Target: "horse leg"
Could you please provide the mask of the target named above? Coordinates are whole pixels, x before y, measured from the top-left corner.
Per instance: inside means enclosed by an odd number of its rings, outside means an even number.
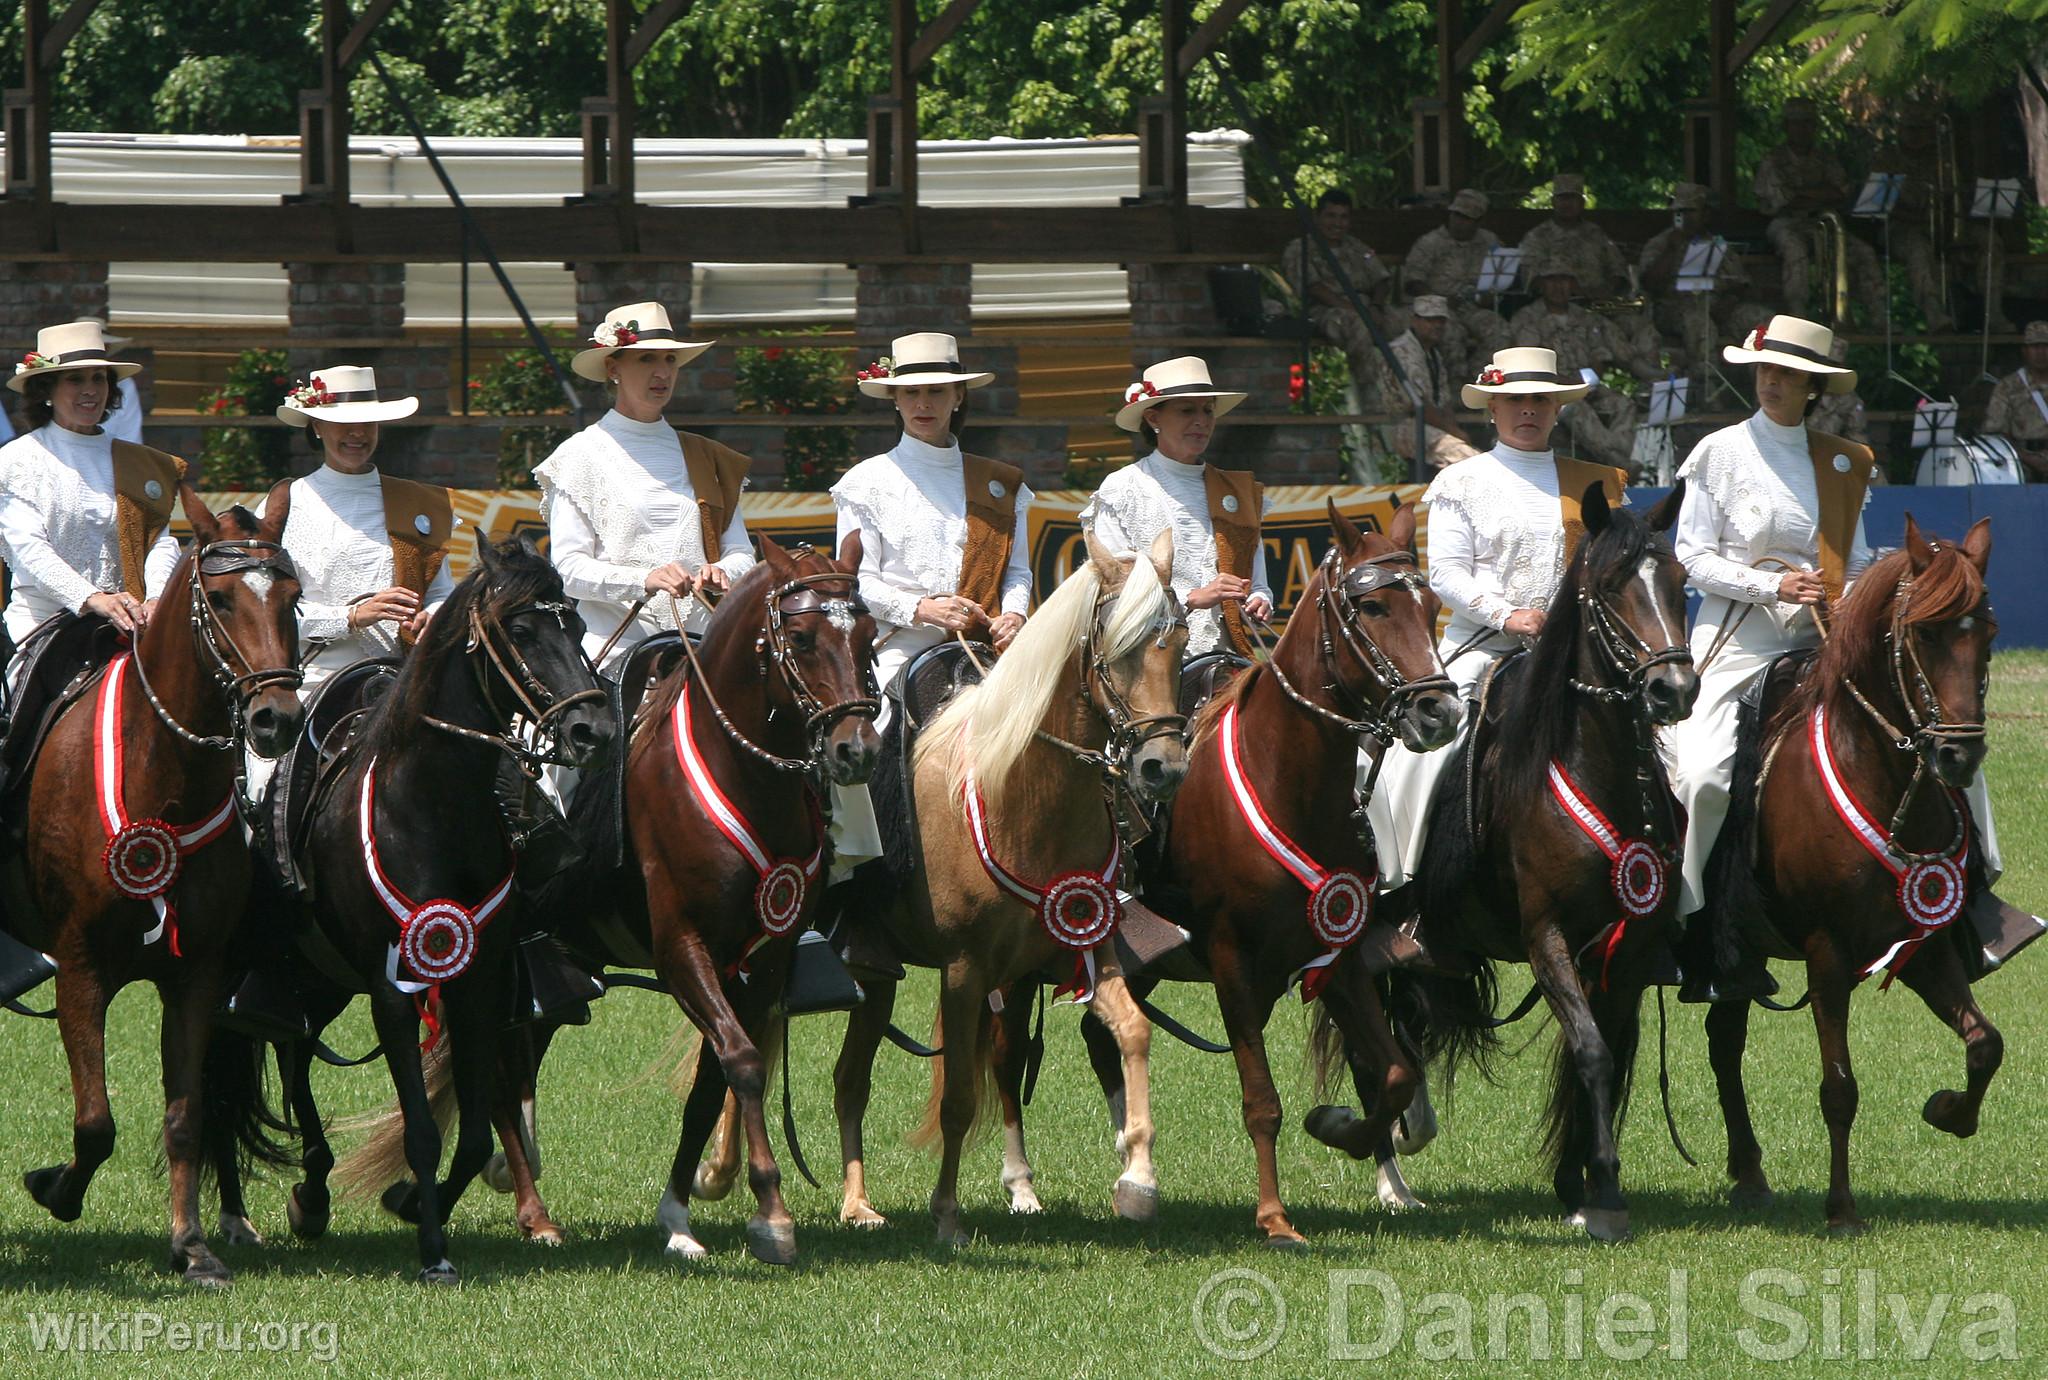
[[[213,1170],[220,1205],[216,1231],[222,1240],[233,1246],[261,1246],[265,1241],[248,1216],[236,1128],[231,1118],[210,1110],[202,1122],[204,1153]],[[207,1055],[208,1071],[205,1081],[211,1086],[214,1068],[225,1070],[230,1059],[236,1064],[253,1061],[256,1079],[260,1082],[265,1048],[247,1036],[217,1029],[212,1035]]]
[[[874,1059],[892,1017],[898,983],[880,978],[862,985],[867,998],[850,1013],[834,1073],[835,1113],[840,1133],[843,1170],[843,1195],[840,1218],[843,1223],[864,1228],[880,1228],[886,1220],[869,1202],[865,1177],[863,1123],[870,1100]]]
[[[938,1243],[956,1247],[968,1244],[969,1239],[961,1227],[957,1189],[963,1146],[979,1112],[980,1080],[984,1064],[982,1015],[987,995],[979,973],[963,958],[946,969],[940,1000],[942,1042],[941,1063],[937,1073],[937,1118],[942,1140],[941,1168],[930,1203]]]
[[[74,1093],[73,1157],[68,1164],[28,1171],[22,1180],[30,1195],[59,1221],[72,1222],[81,1215],[84,1197],[96,1169],[112,1155],[116,1131],[107,1094],[105,1076],[105,1015],[110,998],[97,976],[86,964],[68,964],[58,970],[55,1002]]]
[[[448,1258],[437,1179],[443,1139],[430,1107],[418,1044],[419,1017],[411,996],[381,982],[373,987],[370,998],[374,1027],[392,1079],[403,1122],[405,1155],[413,1183],[406,1185],[408,1204],[416,1214],[421,1283],[452,1285],[458,1282],[458,1273]]]
[[[1356,1117],[1346,1108],[1318,1107],[1303,1124],[1313,1137],[1361,1160],[1369,1155],[1375,1160],[1377,1198],[1386,1209],[1400,1211],[1424,1206],[1404,1182],[1396,1156],[1395,1130],[1414,1106],[1414,1100],[1424,1081],[1418,1062],[1407,1053],[1392,1029],[1376,982],[1353,961],[1340,959],[1329,978],[1321,999],[1341,1038],[1346,1060],[1365,1115]]]
[[[540,1066],[557,1025],[551,1022],[530,1023],[501,1044],[498,1057],[498,1091],[492,1100],[492,1121],[502,1149],[492,1156],[483,1170],[486,1183],[495,1190],[514,1194],[515,1220],[526,1240],[556,1247],[564,1242],[561,1228],[553,1221],[534,1185],[540,1171],[540,1151],[537,1135],[537,1079]]]
[[[1152,1155],[1154,1128],[1150,1111],[1149,1056],[1152,1024],[1139,1007],[1122,973],[1111,968],[1101,975],[1090,1009],[1103,1019],[1120,1053],[1123,1090],[1123,1124],[1116,1138],[1116,1147],[1125,1167],[1113,1187],[1113,1201],[1120,1217],[1137,1222],[1151,1221],[1157,1215],[1159,1195]]]
[[[1108,1025],[1091,1009],[1082,1013],[1081,1032],[1092,1069],[1103,1091],[1113,1133],[1120,1139],[1125,1128],[1126,1100],[1121,1052]],[[1145,1001],[1158,986],[1158,979],[1140,976],[1125,979],[1134,1001]]]
[[[1022,1088],[1032,1054],[1030,1031],[1031,1006],[1041,989],[1035,977],[1015,981],[1003,990],[1004,1008],[992,1023],[990,1055],[1003,1121],[1004,1150],[1001,1183],[1009,1198],[1012,1214],[1033,1215],[1044,1210],[1034,1188],[1034,1177],[1025,1144],[1022,1114]]]
[[[1747,1100],[1742,1069],[1751,1003],[1745,999],[1711,1004],[1705,1020],[1710,1063],[1714,1073],[1727,1139],[1727,1172],[1731,1182],[1729,1197],[1731,1204],[1741,1209],[1767,1206],[1774,1196],[1761,1165],[1761,1148],[1755,1134]]]
[[[468,981],[450,984],[444,998],[445,1037],[451,1041],[451,1073],[457,1108],[456,1140],[447,1175],[440,1185],[440,1213],[444,1223],[470,1184],[478,1177],[493,1154],[496,1142],[493,1126],[498,1051],[497,996],[504,973],[480,972],[471,974]]]
[[[668,1234],[663,1253],[685,1262],[705,1257],[709,1252],[695,1236],[690,1225],[689,1206],[694,1190],[693,1177],[702,1177],[699,1157],[715,1125],[725,1120],[726,1111],[736,1116],[736,1105],[717,1057],[708,1041],[699,1044],[697,1064],[683,1110],[680,1137],[667,1185],[657,1211],[658,1224]],[[735,1124],[729,1133],[736,1145],[741,1133]]]
[[[1848,1035],[1849,1003],[1853,985],[1842,965],[1830,949],[1808,959],[1808,975],[1815,1023],[1822,1061],[1820,1103],[1830,1136],[1830,1189],[1825,1203],[1830,1234],[1849,1235],[1867,1231],[1867,1225],[1858,1215],[1850,1186],[1849,1140],[1860,1097],[1851,1064]]]
[[[1292,1226],[1280,1197],[1277,1162],[1277,1139],[1283,1113],[1263,1044],[1263,1029],[1270,1016],[1274,1000],[1254,992],[1243,974],[1235,950],[1226,953],[1219,946],[1210,959],[1219,1009],[1240,1078],[1243,1124],[1254,1145],[1258,1179],[1255,1223],[1266,1233],[1267,1245],[1284,1249],[1304,1248],[1307,1242]]]
[[[1396,1119],[1391,1131],[1378,1137],[1371,1146],[1376,1168],[1376,1195],[1382,1207],[1395,1213],[1426,1207],[1407,1185],[1399,1164],[1398,1154],[1416,1153],[1435,1136],[1435,1115],[1427,1100],[1426,1082],[1417,1063],[1412,1097],[1407,1108]],[[1346,1061],[1362,1107],[1369,1111],[1375,1106],[1388,1070],[1373,1065],[1346,1039]],[[1428,1130],[1418,1139],[1409,1133],[1407,1127],[1427,1125]],[[1332,1108],[1333,1120],[1350,1116],[1349,1109]]]
[[[232,1275],[208,1247],[200,1221],[198,1184],[205,1147],[202,1132],[202,1078],[211,1017],[218,996],[215,975],[204,970],[158,984],[163,1007],[160,1046],[165,1107],[163,1132],[171,1210],[171,1268],[181,1272],[186,1283],[213,1286],[228,1284]]]
[[[1978,1007],[1952,947],[1936,938],[1923,945],[1899,974],[1902,981],[1964,1041],[1967,1088],[1961,1093],[1950,1090],[1936,1091],[1923,1107],[1922,1117],[1930,1126],[1964,1139],[1976,1133],[1983,1096],[2003,1061],[2003,1037]]]
[[[728,1196],[737,1181],[744,1154],[744,1145],[737,1098],[728,1090],[719,1117],[710,1139],[708,1156],[697,1163],[693,1178],[692,1198],[708,1201],[718,1201]]]
[[[1569,949],[1554,923],[1544,922],[1529,950],[1531,969],[1560,1028],[1561,1048],[1547,1117],[1551,1142],[1559,1151],[1553,1184],[1573,1223],[1582,1226],[1592,1239],[1610,1242],[1629,1239],[1628,1206],[1619,1186],[1619,1155],[1614,1136],[1616,1060],[1591,1007]]]
[[[310,1039],[279,1047],[278,1062],[301,1141],[301,1181],[292,1187],[286,1203],[288,1227],[296,1238],[311,1241],[325,1234],[331,1219],[331,1197],[326,1181],[336,1163],[311,1083],[313,1056]],[[326,1026],[323,1022],[312,1030],[316,1039]]]

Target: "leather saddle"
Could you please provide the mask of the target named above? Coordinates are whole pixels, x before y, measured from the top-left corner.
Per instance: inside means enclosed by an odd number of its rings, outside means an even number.
[[[348,665],[317,687],[307,704],[303,731],[298,741],[276,765],[262,815],[266,828],[266,855],[288,892],[304,892],[312,881],[303,862],[304,835],[324,779],[344,753],[370,711],[394,685],[401,665],[396,659],[370,658]]]
[[[127,639],[106,619],[63,612],[41,623],[23,643],[16,657],[18,669],[8,692],[5,737],[0,742],[0,797],[12,798],[25,789],[41,746],[65,709],[97,681],[103,668],[127,646]],[[16,830],[21,824],[19,809],[9,810]]]

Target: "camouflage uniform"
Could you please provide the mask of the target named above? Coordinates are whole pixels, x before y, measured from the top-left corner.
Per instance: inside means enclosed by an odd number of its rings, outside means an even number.
[[[1464,378],[1474,377],[1507,341],[1507,325],[1498,312],[1475,302],[1477,280],[1487,254],[1501,245],[1498,237],[1481,226],[1467,240],[1457,241],[1441,226],[1419,237],[1404,260],[1402,278],[1408,295],[1437,294],[1449,300],[1452,313],[1442,353]]]
[[[1698,368],[1714,359],[1719,342],[1741,336],[1754,324],[1771,313],[1744,298],[1752,283],[1735,252],[1724,253],[1711,293],[1678,292],[1675,279],[1662,287],[1650,284],[1650,272],[1676,241],[1685,244],[1708,237],[1674,226],[1652,237],[1645,245],[1638,266],[1645,291],[1651,298],[1653,318],[1661,333],[1681,341],[1689,367]],[[1706,298],[1705,311],[1699,299]]]
[[[2000,380],[1991,397],[1982,429],[1983,434],[2004,436],[2021,449],[2037,455],[2048,454],[2048,421],[2035,401],[2035,394],[2048,401],[2048,377],[2033,376],[2024,368]],[[2030,468],[2023,468],[2025,479],[2038,483],[2041,477]]]
[[[1440,351],[1426,348],[1410,329],[1390,340],[1390,349],[1410,382],[1416,387],[1424,403],[1452,413],[1458,406],[1458,386],[1462,381]],[[1426,424],[1424,442],[1428,464],[1438,469],[1480,453],[1476,448],[1456,436]],[[1397,385],[1382,359],[1375,375],[1377,383],[1376,410],[1405,411],[1411,406],[1406,393]],[[1413,459],[1414,425],[1412,417],[1401,422],[1385,424],[1381,429],[1382,441],[1403,460]]]
[[[1784,310],[1798,315],[1807,312],[1813,237],[1821,230],[1816,212],[1791,209],[1802,197],[1844,201],[1837,209],[1846,216],[1849,181],[1839,161],[1818,148],[1802,153],[1783,143],[1765,155],[1756,172],[1753,185],[1759,207],[1771,217],[1766,237],[1780,258]],[[1886,302],[1878,258],[1870,245],[1852,233],[1845,236],[1853,293],[1874,322],[1884,319]]]
[[[1341,346],[1350,362],[1353,378],[1364,392],[1376,375],[1377,350],[1368,328],[1348,302],[1336,308],[1316,302],[1312,289],[1323,285],[1341,293],[1341,286],[1321,250],[1304,237],[1291,242],[1282,254],[1281,270],[1289,286],[1300,295],[1304,310],[1320,336]],[[1405,311],[1397,322],[1385,308],[1374,308],[1372,294],[1392,278],[1388,269],[1367,245],[1348,235],[1331,249],[1367,309],[1378,311],[1382,333],[1391,336],[1405,325]]]
[[[1570,225],[1552,218],[1531,230],[1522,241],[1524,281],[1534,286],[1527,269],[1531,262],[1545,261],[1571,268],[1582,292],[1595,299],[1625,296],[1629,287],[1626,262],[1616,244],[1596,225],[1583,219]]]
[[[1555,313],[1541,301],[1520,310],[1508,326],[1514,346],[1550,348],[1556,354],[1559,374],[1573,374],[1587,367],[1600,372],[1623,361],[1601,317],[1573,303],[1563,313]],[[1637,417],[1635,399],[1598,384],[1583,401],[1568,406],[1561,421],[1584,454],[1600,462],[1630,470]]]

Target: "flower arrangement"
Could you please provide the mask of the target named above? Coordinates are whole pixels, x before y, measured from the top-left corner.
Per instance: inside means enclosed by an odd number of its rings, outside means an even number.
[[[852,404],[846,386],[846,356],[843,350],[797,344],[803,333],[789,343],[740,348],[735,355],[734,394],[739,412],[765,412],[793,418],[844,414]],[[855,458],[856,432],[847,426],[796,424],[783,430],[784,486],[791,491],[828,490]],[[894,361],[886,358],[855,374],[856,380],[888,376]]]
[[[621,348],[637,344],[640,338],[638,320],[630,320],[621,323],[604,322],[593,331],[592,339],[595,344],[610,349]]]
[[[1124,399],[1126,405],[1136,402],[1144,398],[1155,398],[1160,396],[1157,386],[1149,380],[1141,380],[1128,386],[1125,392]]]
[[[1498,386],[1504,384],[1506,380],[1504,372],[1496,367],[1489,366],[1481,372],[1475,382],[1480,386]]]
[[[892,357],[885,356],[878,359],[868,367],[856,371],[856,380],[860,382],[890,378],[895,363]]]
[[[295,385],[286,396],[286,402],[289,406],[302,410],[334,406],[334,398],[323,381],[316,378]]]
[[[60,362],[56,356],[47,356],[33,351],[24,356],[20,367],[22,371],[33,370],[55,366]]]

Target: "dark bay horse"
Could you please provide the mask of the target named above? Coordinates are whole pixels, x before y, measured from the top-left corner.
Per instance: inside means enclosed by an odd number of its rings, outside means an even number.
[[[1682,482],[1646,519],[1607,504],[1599,484],[1589,487],[1582,504],[1585,529],[1532,651],[1503,662],[1483,691],[1485,711],[1459,748],[1435,805],[1420,866],[1422,932],[1432,951],[1471,954],[1478,968],[1470,980],[1403,971],[1393,975],[1396,1001],[1420,991],[1426,1012],[1413,1030],[1426,1048],[1450,1063],[1482,1046],[1490,1027],[1494,962],[1524,962],[1561,1029],[1545,1123],[1556,1191],[1568,1215],[1597,1240],[1621,1240],[1630,1233],[1616,1145],[1639,1036],[1641,999],[1675,933],[1677,894],[1672,877],[1684,827],[1658,761],[1654,730],[1688,715],[1699,687],[1685,639],[1684,573],[1667,538],[1683,496]]]
[[[1929,1125],[1961,1138],[1975,1134],[1983,1097],[2003,1058],[2003,1038],[1973,1000],[1970,981],[1984,970],[1976,935],[1964,911],[1966,889],[1977,884],[1976,842],[1961,791],[1980,769],[1987,750],[1983,727],[1991,648],[1997,629],[1983,579],[1991,549],[1990,519],[1978,520],[1962,542],[1926,538],[1908,516],[1904,548],[1875,562],[1859,578],[1830,621],[1830,636],[1802,680],[1767,711],[1760,745],[1739,757],[1730,819],[1710,864],[1709,907],[1726,908],[1721,924],[1765,923],[1762,940],[1773,956],[1804,960],[1821,1058],[1820,1104],[1831,1142],[1827,1226],[1843,1234],[1864,1229],[1850,1188],[1848,1149],[1858,1098],[1848,1039],[1849,999],[1859,982],[1885,966],[1962,1039],[1967,1088],[1933,1093],[1921,1113]],[[1709,1049],[1728,1135],[1728,1170],[1737,1202],[1761,1202],[1771,1197],[1741,1078],[1750,1003],[1726,1001],[1708,1012]]]
[[[298,976],[315,1036],[360,993],[368,994],[374,1027],[397,1094],[403,1155],[412,1182],[386,1194],[386,1205],[417,1225],[421,1282],[452,1285],[459,1278],[447,1255],[447,1215],[492,1154],[497,1061],[504,1028],[514,1015],[513,951],[523,897],[513,878],[516,859],[495,789],[504,757],[590,766],[611,750],[614,731],[609,705],[581,648],[583,626],[553,567],[526,538],[494,544],[478,531],[478,564],[431,619],[391,687],[367,714],[354,741],[324,777],[307,826],[305,852],[314,932],[303,946]],[[329,1174],[334,1162],[310,1083],[311,1042],[296,1040],[279,1050],[294,1121],[304,1141],[304,1180],[292,1189],[287,1211],[294,1234],[311,1239],[323,1234],[330,1216]],[[460,1122],[447,1178],[438,1178],[444,1139],[429,1101],[419,1029],[423,1018],[430,1032],[431,1063],[451,1077]],[[533,729],[545,750],[529,748],[514,723]],[[224,1200],[231,1170],[222,1164]]]
[[[171,1221],[171,1264],[191,1284],[224,1284],[231,1274],[208,1247],[198,1214],[197,1189],[203,1166],[202,1085],[212,1019],[249,887],[251,863],[236,810],[243,747],[273,758],[291,743],[299,724],[296,615],[299,581],[278,540],[287,516],[281,505],[260,522],[238,506],[216,520],[187,485],[180,495],[195,534],[133,651],[122,654],[64,710],[40,750],[19,809],[27,837],[5,909],[14,935],[57,959],[56,1005],[75,1097],[73,1158],[26,1174],[30,1194],[61,1222],[78,1219],[94,1172],[112,1153],[115,1137],[104,1063],[106,1009],[132,981],[153,982],[163,1005],[161,1050]]]

